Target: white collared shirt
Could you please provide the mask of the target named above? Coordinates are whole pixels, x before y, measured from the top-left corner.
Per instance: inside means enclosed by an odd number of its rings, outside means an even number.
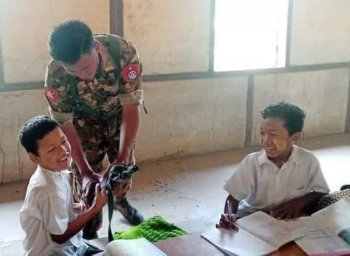
[[[303,196],[313,191],[323,193],[328,193],[329,189],[321,170],[319,162],[315,156],[310,151],[293,145],[292,153],[287,162],[280,168],[279,168],[268,159],[264,150],[247,155],[240,164],[226,184],[224,188],[231,196],[240,202],[236,217],[242,217],[259,210],[268,211],[281,204],[292,199]]]
[[[70,182],[70,172],[66,171],[54,172],[38,167],[30,180],[27,189],[24,203],[20,211],[20,220],[22,228],[25,232],[25,238],[23,242],[24,249],[27,256],[52,255],[82,255],[86,248],[82,238],[82,231],[63,244],[58,244],[53,241],[50,234],[59,235],[64,234],[68,227],[68,223],[72,221],[76,218],[76,214],[74,213],[72,192]]]

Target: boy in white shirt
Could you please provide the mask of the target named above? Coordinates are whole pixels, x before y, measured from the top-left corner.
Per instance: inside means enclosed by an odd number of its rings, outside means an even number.
[[[45,116],[37,116],[27,121],[22,127],[20,133],[20,140],[22,145],[26,150],[31,161],[37,165],[37,169],[30,179],[27,189],[24,203],[20,213],[20,219],[21,225],[26,235],[23,243],[25,252],[27,256],[52,255],[93,255],[91,248],[82,239],[82,229],[102,208],[106,204],[108,199],[104,190],[96,189],[96,199],[94,205],[84,211],[82,204],[74,204],[73,200],[70,181],[70,173],[68,170],[72,161],[71,154],[71,147],[66,137],[57,122],[50,118]]]
[[[315,156],[309,151],[294,144],[299,141],[304,124],[305,112],[298,107],[284,102],[268,106],[261,113],[263,119],[260,130],[260,141],[263,148],[260,152],[256,152],[246,156],[223,188],[229,193],[224,208],[224,213],[221,217],[219,227],[235,229],[235,220],[260,210],[265,212],[279,219],[294,219],[299,217],[307,207],[314,203],[324,195],[330,192],[322,173],[319,162]]]

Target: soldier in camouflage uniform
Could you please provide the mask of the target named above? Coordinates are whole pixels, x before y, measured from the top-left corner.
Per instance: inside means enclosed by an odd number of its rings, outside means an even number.
[[[87,191],[91,181],[96,181],[100,179],[99,174],[106,174],[113,164],[132,163],[134,159],[134,145],[139,123],[139,116],[140,106],[143,101],[143,92],[140,79],[142,68],[137,50],[133,44],[120,37],[113,35],[93,35],[89,27],[81,21],[72,20],[64,22],[55,27],[49,38],[49,45],[50,53],[53,59],[48,66],[45,81],[45,95],[49,104],[49,110],[52,117],[62,124],[62,128],[71,144],[72,148],[74,183],[73,187],[75,200],[80,201],[82,197],[82,191]],[[116,207],[130,223],[136,225],[142,222],[143,218],[140,212],[130,205],[126,198],[126,194],[132,184],[130,179],[116,192]],[[102,214],[98,214],[92,224],[84,228],[84,238],[89,239],[97,237],[97,230],[101,226]],[[102,167],[102,162],[106,154],[110,164],[106,171]]]

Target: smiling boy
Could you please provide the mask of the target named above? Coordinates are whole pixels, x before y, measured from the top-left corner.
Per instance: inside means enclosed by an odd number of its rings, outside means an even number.
[[[70,173],[68,170],[72,161],[71,152],[71,147],[65,135],[57,122],[50,118],[45,116],[37,116],[27,121],[22,127],[20,133],[20,142],[27,152],[31,161],[37,165],[37,169],[30,179],[22,209],[20,211],[20,219],[21,225],[25,233],[24,245],[25,255],[29,256],[50,255],[66,255],[72,256],[93,255],[93,249],[84,242],[82,238],[82,229],[102,208],[107,202],[107,197],[105,191],[100,191],[97,185],[95,203],[88,209],[83,209],[82,205],[73,203],[73,199],[70,181]]]
[[[219,226],[229,228],[235,228],[234,223],[236,218],[240,218],[260,210],[270,214],[275,217],[281,219],[291,219],[298,218],[306,207],[314,203],[321,197],[330,191],[322,173],[319,162],[315,156],[310,151],[294,145],[299,141],[304,124],[305,115],[304,111],[294,105],[282,102],[283,103],[273,104],[265,108],[261,113],[262,119],[260,130],[260,140],[263,150],[250,154],[246,156],[226,184],[224,188],[229,194],[225,204],[224,213],[221,217]],[[229,212],[233,214],[228,216]],[[228,206],[232,209],[229,211]]]

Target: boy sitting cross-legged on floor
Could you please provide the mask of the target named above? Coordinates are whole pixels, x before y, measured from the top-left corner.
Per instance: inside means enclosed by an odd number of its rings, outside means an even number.
[[[291,219],[298,218],[308,206],[314,203],[324,195],[330,192],[322,173],[319,162],[315,156],[309,151],[295,145],[298,141],[304,125],[305,113],[298,107],[284,102],[268,106],[261,113],[263,119],[260,130],[260,140],[263,150],[250,154],[245,157],[224,187],[229,194],[225,204],[224,213],[221,217],[219,227],[236,229],[235,220],[260,210],[265,212],[279,219]],[[232,213],[230,217],[228,213]]]

